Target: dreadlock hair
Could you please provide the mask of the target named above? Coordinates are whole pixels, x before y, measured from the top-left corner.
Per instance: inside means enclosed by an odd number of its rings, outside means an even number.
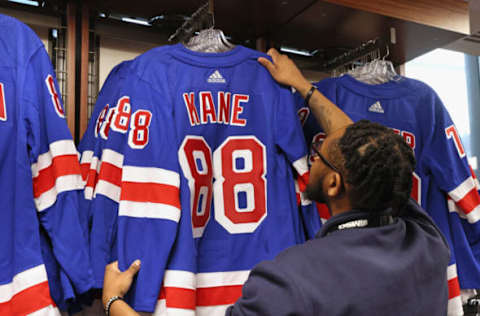
[[[408,201],[412,186],[412,173],[415,167],[415,158],[413,152],[400,135],[395,134],[392,130],[381,125],[367,120],[361,120],[348,127],[342,137],[338,140],[337,147],[341,153],[342,171],[345,176],[345,180],[350,186],[349,198],[353,208],[360,209],[367,209],[374,212],[391,207],[394,213],[399,214]]]

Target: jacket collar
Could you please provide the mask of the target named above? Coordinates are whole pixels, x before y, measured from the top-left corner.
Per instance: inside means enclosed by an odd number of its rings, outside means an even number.
[[[362,210],[353,210],[336,215],[332,217],[328,220],[324,224],[319,232],[318,232],[316,237],[319,238],[326,236],[330,232],[337,230],[340,230],[348,228],[360,228],[365,227],[369,225],[374,221],[378,221],[378,217],[388,217],[387,220],[391,219],[391,208],[382,211],[373,213],[368,211]]]

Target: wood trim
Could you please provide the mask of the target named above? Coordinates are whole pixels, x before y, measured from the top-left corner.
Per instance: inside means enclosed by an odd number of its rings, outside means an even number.
[[[259,51],[266,53],[267,51],[267,41],[262,37],[256,39],[256,49]]]
[[[86,4],[82,5],[81,20],[81,60],[80,69],[81,73],[80,84],[80,100],[79,135],[80,139],[82,137],[87,127],[88,123],[88,78],[89,56],[89,8]]]
[[[402,64],[395,67],[395,69],[396,73],[401,76],[406,76],[405,65],[406,64]]]
[[[67,117],[67,123],[71,133],[74,138],[75,136],[75,82],[76,76],[75,72],[76,54],[76,13],[77,9],[76,4],[71,1],[67,3],[66,17],[67,27],[67,75],[67,101],[65,105],[66,109]]]
[[[210,14],[214,15],[214,0],[209,0],[208,10]]]
[[[469,16],[468,7],[468,2],[459,0],[360,0],[323,0],[327,2],[340,5],[356,9],[383,15],[399,19],[426,25],[447,30],[465,34],[470,34]]]
[[[27,24],[32,25],[42,26],[52,28],[57,28],[62,25],[58,16],[32,12],[13,8],[4,7],[0,7],[0,13],[16,18]]]

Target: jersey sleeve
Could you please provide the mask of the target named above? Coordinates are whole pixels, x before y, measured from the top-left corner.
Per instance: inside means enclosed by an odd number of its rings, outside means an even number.
[[[65,120],[65,116],[57,83],[48,55],[42,47],[35,52],[29,61],[23,83],[22,101],[25,105],[23,114],[27,128],[27,143],[32,171],[34,199],[40,221],[51,241],[54,256],[73,284],[78,294],[88,291],[92,285],[92,276],[88,256],[87,243],[81,227],[78,212],[78,192],[82,187],[82,183],[77,152]]]
[[[118,214],[118,207],[122,173],[124,144],[122,139],[109,142],[109,136],[115,132],[111,127],[114,114],[116,110],[117,100],[121,99],[124,77],[110,74],[106,81],[98,98],[90,122],[89,127],[83,137],[79,147],[82,153],[81,160],[82,174],[85,185],[81,200],[82,206],[88,214],[90,226],[89,237],[90,254],[95,282],[95,288],[102,288],[103,284],[105,265],[117,259],[116,242]]]
[[[127,296],[127,301],[136,311],[153,312],[158,299],[167,264],[177,233],[177,228],[180,218],[180,195],[179,191],[180,181],[178,161],[176,152],[177,144],[171,109],[165,102],[167,98],[164,92],[151,89],[150,85],[137,78],[133,74],[122,83],[121,93],[114,106],[114,114],[103,124],[109,124],[109,134],[102,151],[99,178],[95,188],[93,204],[93,212],[116,209],[118,215],[116,226],[117,231],[115,237],[120,270],[126,269],[135,259],[142,260],[142,268],[138,274]],[[106,213],[105,221],[109,220]]]
[[[278,90],[275,97],[276,101],[275,115],[275,137],[277,145],[284,153],[297,172],[300,178],[299,181],[300,190],[304,192],[304,187],[308,182],[308,176],[307,151],[301,125],[295,110],[295,107],[292,94],[288,88],[278,86]]]
[[[450,213],[457,213],[462,220],[466,238],[472,248],[477,254],[477,259],[480,251],[480,197],[477,186],[477,182],[468,163],[465,150],[461,142],[458,132],[442,102],[432,90],[432,94],[428,96],[427,104],[433,104],[432,118],[430,120],[433,124],[428,144],[425,149],[423,163],[421,167],[426,168],[432,173],[434,180],[442,190],[448,194],[448,205]]]
[[[446,192],[460,208],[467,220],[471,223],[476,223],[480,218],[480,198],[476,189],[476,184],[468,164],[465,151],[456,128],[443,104],[436,94],[432,90],[432,94],[426,102],[433,105],[433,117],[429,121],[433,123],[428,145],[426,145],[423,162],[423,167],[429,169],[432,173],[438,186]]]
[[[55,303],[61,310],[65,310],[68,308],[67,301],[74,299],[75,295],[73,288],[70,282],[61,282],[68,279],[56,260],[54,255],[50,239],[44,229],[40,229],[40,243],[42,254],[42,258],[46,269],[50,294]]]
[[[319,217],[312,202],[305,198],[304,193],[309,180],[309,169],[307,159],[307,149],[301,123],[298,117],[293,94],[288,88],[278,86],[279,91],[276,95],[277,99],[276,105],[275,130],[275,136],[277,144],[285,154],[289,162],[292,164],[297,176],[295,180],[295,191],[305,233],[307,238],[313,238],[320,228],[321,224]]]
[[[103,288],[103,282],[105,266],[116,258],[116,254],[114,253],[117,224],[119,195],[121,178],[122,158],[119,150],[113,146],[105,148],[103,142],[98,141],[92,152],[92,159],[86,184],[81,200],[82,204],[86,209],[90,215],[89,246],[91,261],[94,277],[94,288]]]
[[[100,91],[95,104],[86,130],[78,146],[78,150],[81,156],[80,160],[82,177],[85,187],[80,196],[80,201],[82,213],[82,219],[87,227],[91,225],[92,215],[90,211],[90,202],[92,198],[95,185],[98,178],[99,153],[95,150],[99,148],[99,143],[102,139],[102,135],[101,130],[103,122],[106,120],[109,109],[113,107],[117,90],[121,83],[121,76],[123,72],[127,68],[130,61],[124,61],[116,66],[111,70]]]

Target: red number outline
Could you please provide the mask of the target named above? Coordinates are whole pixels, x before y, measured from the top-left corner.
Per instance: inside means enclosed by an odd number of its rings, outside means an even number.
[[[457,131],[454,125],[449,125],[445,130],[446,135],[448,139],[453,139],[455,146],[460,157],[460,158],[464,158],[466,155],[466,154]]]
[[[59,117],[64,118],[65,118],[65,114],[61,103],[60,96],[59,96],[55,86],[55,81],[52,75],[48,75],[46,79],[45,80],[48,90],[51,96],[55,111]]]
[[[148,145],[149,139],[149,127],[151,123],[152,115],[151,111],[145,110],[138,110],[134,112],[131,118],[130,125],[130,129],[128,137],[128,143],[131,148],[136,149],[142,149]],[[139,131],[144,131],[142,140],[138,140]],[[142,114],[145,118],[145,122],[140,125],[140,121],[142,117]]]
[[[130,98],[127,96],[123,96],[117,101],[117,105],[111,121],[112,121],[111,129],[117,132],[122,133],[127,133],[129,126],[129,122],[131,114],[131,109]]]
[[[0,121],[6,121],[7,119],[7,113],[6,106],[4,84],[0,82]]]

